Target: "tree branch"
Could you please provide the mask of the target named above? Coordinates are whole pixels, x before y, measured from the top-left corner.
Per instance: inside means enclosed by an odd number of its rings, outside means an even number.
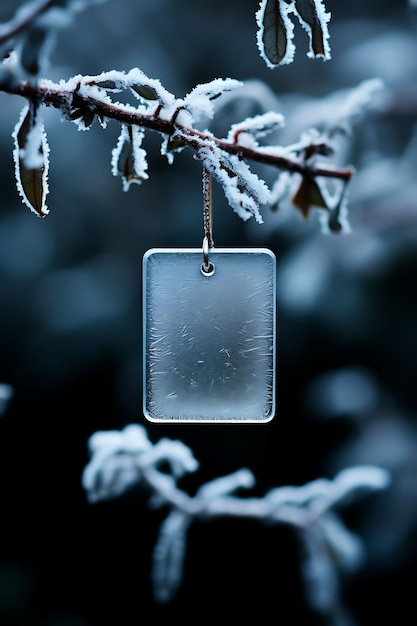
[[[25,7],[25,11],[18,10],[12,20],[4,24],[0,25],[0,45],[11,39],[21,32],[27,29],[34,20],[42,14],[46,12],[56,4],[56,0],[45,0],[41,3],[30,7]]]
[[[87,114],[95,113],[101,118],[113,119],[127,125],[134,125],[172,137],[196,151],[201,147],[202,141],[209,140],[217,145],[220,149],[229,154],[237,156],[242,159],[265,164],[273,167],[313,178],[317,176],[336,179],[348,182],[354,173],[354,169],[350,167],[340,168],[331,166],[315,165],[304,160],[279,155],[267,148],[258,147],[254,148],[220,139],[179,123],[176,115],[168,120],[155,113],[147,115],[140,112],[128,109],[79,92],[77,88],[69,91],[49,83],[45,87],[41,81],[38,85],[25,81],[2,86],[2,90],[8,93],[18,95],[64,111],[71,107]]]

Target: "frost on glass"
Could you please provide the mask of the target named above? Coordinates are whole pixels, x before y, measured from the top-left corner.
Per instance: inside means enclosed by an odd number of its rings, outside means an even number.
[[[269,421],[274,415],[275,379],[275,257],[268,249],[231,250],[218,250],[210,252],[210,261],[214,266],[214,273],[209,276],[202,272],[203,256],[201,250],[154,250],[145,253],[143,265],[144,323],[144,414],[150,421],[237,421],[256,422]]]

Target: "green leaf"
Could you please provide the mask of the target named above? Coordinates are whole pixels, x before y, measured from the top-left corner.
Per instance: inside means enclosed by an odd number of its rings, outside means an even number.
[[[304,176],[298,189],[292,199],[292,203],[299,208],[305,219],[309,217],[310,210],[314,206],[329,209],[319,186],[315,179],[307,176]]]

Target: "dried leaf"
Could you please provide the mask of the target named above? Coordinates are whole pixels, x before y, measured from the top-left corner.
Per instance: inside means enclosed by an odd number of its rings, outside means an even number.
[[[300,210],[306,220],[309,216],[310,211],[313,206],[329,209],[318,184],[315,179],[307,176],[304,176],[298,189],[292,199],[292,203],[300,209]]]
[[[26,106],[22,111],[20,118],[14,129],[13,136],[15,147],[13,154],[15,165],[16,184],[23,201],[30,209],[40,217],[45,217],[49,212],[46,205],[46,198],[48,191],[47,179],[49,166],[48,156],[49,150],[43,124],[36,125],[36,115],[32,107]],[[36,142],[30,146],[30,152],[40,158],[32,159],[36,164],[32,167],[26,155],[29,148],[29,142]],[[30,133],[36,129],[35,135]]]

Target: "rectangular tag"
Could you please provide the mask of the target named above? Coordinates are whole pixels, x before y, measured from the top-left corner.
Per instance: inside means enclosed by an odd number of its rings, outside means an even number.
[[[143,406],[145,418],[153,422],[266,422],[274,418],[275,402],[276,263],[274,254],[269,249],[211,249],[209,258],[213,271],[210,275],[202,271],[203,257],[201,249],[152,249],[145,254],[143,260],[143,313],[144,377]]]

